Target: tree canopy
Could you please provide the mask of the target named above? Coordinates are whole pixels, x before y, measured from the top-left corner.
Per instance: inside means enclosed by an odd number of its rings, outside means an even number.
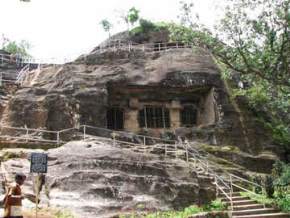
[[[110,22],[106,19],[102,19],[104,20],[101,20],[100,24],[106,33],[107,31],[109,35],[110,38],[110,31],[113,26],[111,22]]]
[[[3,44],[2,47],[2,49],[12,54],[18,54],[22,56],[20,57],[31,57],[31,56],[28,52],[31,46],[30,45],[27,41],[23,40],[19,42],[8,40],[10,39],[6,39]]]
[[[216,26],[215,30],[211,31],[191,16],[194,5],[183,2],[181,10],[181,26],[176,26],[171,30],[172,38],[176,40],[188,41],[207,48],[214,56],[224,72],[228,75],[239,73],[241,81],[248,83],[249,87],[245,89],[236,91],[235,95],[244,95],[262,123],[268,128],[272,130],[273,136],[276,142],[285,145],[290,145],[290,0],[228,0],[225,15]]]

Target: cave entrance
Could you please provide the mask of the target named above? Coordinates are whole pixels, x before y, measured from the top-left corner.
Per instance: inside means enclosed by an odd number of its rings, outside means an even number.
[[[198,110],[196,106],[194,105],[184,105],[182,110],[180,112],[180,118],[182,126],[189,127],[191,127],[197,124],[197,120]]]
[[[119,108],[115,107],[113,108],[109,108],[107,111],[107,127],[108,129],[117,130],[123,130],[124,128],[124,112],[122,108]]]

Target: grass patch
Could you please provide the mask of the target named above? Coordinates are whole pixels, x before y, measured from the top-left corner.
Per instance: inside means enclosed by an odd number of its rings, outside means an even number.
[[[213,201],[209,204],[202,207],[196,206],[198,205],[193,205],[184,209],[180,211],[161,211],[145,213],[146,212],[135,213],[128,215],[120,215],[120,218],[134,218],[138,217],[145,218],[186,218],[196,214],[198,214],[202,212],[221,211],[225,211],[227,208],[226,204],[224,203],[219,199]]]
[[[38,218],[77,218],[69,211],[64,209],[54,208],[42,208],[38,210]],[[23,213],[25,218],[35,218],[35,209],[32,209],[28,210],[24,210]]]
[[[256,195],[251,193],[245,192],[241,192],[241,194],[240,192],[241,196],[245,197],[249,197],[251,199],[256,201],[261,204],[270,205],[271,205],[276,202],[274,201],[276,200],[268,198],[264,195],[260,194],[256,194]]]
[[[54,215],[55,215],[55,218],[75,218],[72,214],[72,213],[66,210],[61,210],[57,211]]]
[[[260,194],[261,195],[257,195],[245,192],[241,192],[241,195],[245,197],[249,197],[251,199],[256,201],[261,204],[264,204],[268,206],[273,207],[273,206],[285,212],[290,212],[290,194],[288,194],[282,198],[276,197],[272,199],[267,197],[267,196]]]

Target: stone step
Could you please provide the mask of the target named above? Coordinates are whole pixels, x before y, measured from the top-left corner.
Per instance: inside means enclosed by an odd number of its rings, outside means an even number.
[[[233,201],[233,205],[235,206],[248,205],[253,204],[257,204],[257,202],[253,200],[249,199],[245,200],[237,200]]]
[[[233,192],[232,195],[232,197],[237,197],[241,196],[240,193],[241,192]],[[224,198],[225,194],[223,192],[219,191],[219,197],[220,197]],[[226,190],[228,189],[224,189],[227,195],[230,196],[230,193]]]
[[[233,201],[250,200],[250,198],[249,197],[237,196],[233,196],[232,199]],[[221,202],[222,201],[226,202],[230,200],[227,198],[221,198]]]
[[[290,216],[290,214],[284,213],[269,213],[265,214],[261,214],[247,215],[236,216],[232,216],[232,218],[289,218]]]
[[[273,208],[263,208],[261,209],[255,209],[247,210],[233,211],[232,214],[234,216],[249,215],[262,214],[266,214],[270,213],[277,212],[277,209]]]
[[[264,208],[264,205],[262,204],[250,204],[246,205],[239,205],[233,206],[233,211],[247,210],[254,209],[260,209]]]

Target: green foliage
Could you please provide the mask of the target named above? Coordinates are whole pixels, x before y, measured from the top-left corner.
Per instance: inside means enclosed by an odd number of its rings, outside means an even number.
[[[245,89],[234,89],[233,92],[234,97],[237,96],[245,96],[248,100],[249,105],[252,110],[255,111],[256,115],[259,120],[268,130],[272,132],[272,136],[275,143],[285,146],[286,149],[290,149],[289,147],[290,143],[290,88],[286,87],[282,87],[272,86],[269,82],[255,77],[248,76],[243,81],[250,83],[250,87]]]
[[[104,30],[104,31],[109,33],[109,38],[110,36],[110,31],[113,26],[112,23],[108,22],[110,21],[106,19],[102,19],[104,20],[101,20],[100,24]]]
[[[199,213],[203,211],[202,208],[200,208],[194,205],[184,209],[183,211],[166,211],[162,212],[158,211],[145,214],[143,213],[139,213],[128,215],[121,215],[120,218],[133,218],[137,217],[148,218],[165,218],[163,217],[170,218],[182,218],[190,216],[190,215]]]
[[[181,211],[168,211],[160,212],[160,211],[148,213],[144,214],[145,213],[140,213],[128,215],[121,215],[120,218],[133,218],[137,217],[148,218],[165,218],[163,217],[170,218],[186,218],[191,216],[192,215],[197,214],[203,212],[218,211],[222,211],[227,209],[226,204],[225,204],[219,199],[213,201],[208,205],[203,206],[205,207],[199,207],[195,205],[188,207]]]
[[[140,27],[143,33],[147,33],[151,31],[155,31],[156,29],[156,25],[152,22],[148,20],[144,19],[141,18],[139,21]]]
[[[163,217],[170,218],[183,218],[188,217],[191,215],[203,212],[203,208],[201,208],[195,205],[183,209],[185,210],[181,211],[166,211],[162,212],[158,211],[145,214],[138,213],[138,215],[132,214],[128,216],[129,215],[121,215],[120,218],[133,218],[137,217],[148,218],[165,218]]]
[[[55,214],[55,218],[74,218],[74,217],[69,211],[65,211],[61,210],[63,211],[57,211]]]
[[[274,187],[273,180],[272,176],[268,175],[267,175],[265,179],[265,190],[268,198],[273,198],[274,196]]]
[[[129,23],[133,26],[135,22],[136,23],[138,21],[139,17],[139,9],[138,11],[135,7],[131,7],[133,8],[130,8],[127,15],[127,19]]]
[[[285,164],[280,161],[278,161],[273,165],[272,174],[274,178],[275,196],[275,201],[279,208],[285,211],[290,211],[290,166],[289,164]]]
[[[261,176],[256,176],[253,178],[253,182],[259,185],[261,185],[259,186],[255,186],[254,188],[254,192],[257,194],[261,194],[262,193],[262,189],[263,188],[259,187],[262,186],[262,180]]]
[[[288,123],[288,125],[281,121],[280,122],[274,123],[266,123],[265,125],[272,131],[272,135],[275,142],[279,144],[281,144],[287,146],[286,148],[289,149],[290,141],[290,128]]]
[[[31,57],[28,52],[31,46],[30,45],[27,41],[23,40],[19,42],[7,40],[9,41],[5,42],[2,49],[12,54],[18,54],[22,56],[23,57]]]
[[[285,167],[283,162],[278,160],[279,161],[276,161],[273,165],[272,174],[274,177],[275,178],[279,178],[283,173],[284,167]]]
[[[205,211],[222,211],[227,209],[227,205],[223,202],[222,203],[221,199],[217,199],[213,201],[208,205],[205,205],[204,208]]]
[[[290,194],[286,194],[286,195],[280,198],[277,198],[276,201],[277,206],[282,210],[286,212],[290,212]]]
[[[169,24],[163,22],[155,23],[154,23],[149,20],[143,19],[141,18],[139,21],[139,26],[134,28],[130,32],[131,35],[143,34],[146,35],[151,32],[157,32],[163,30],[167,30]]]
[[[261,195],[257,195],[247,192],[241,192],[241,196],[248,197],[253,200],[254,200],[259,203],[262,204],[268,205],[272,205],[276,202],[275,201],[274,199],[270,199],[264,195],[260,194]]]
[[[265,181],[265,188],[267,195],[256,195],[249,193],[241,193],[243,197],[244,196],[250,197],[252,199],[260,203],[268,205],[275,205],[280,209],[287,212],[290,212],[290,165],[284,163],[280,161],[276,161],[273,167],[272,171],[272,175],[270,175],[266,176]]]
[[[246,89],[238,90],[237,95],[243,95],[247,97],[250,105],[264,125],[272,132],[274,142],[290,149],[290,78],[289,74],[290,58],[290,0],[264,0],[260,1],[244,0],[228,0],[225,15],[216,26],[215,35],[198,22],[191,17],[193,5],[182,2],[180,21],[184,25],[180,27],[174,26],[171,30],[172,38],[179,41],[193,42],[198,45],[208,48],[214,56],[222,69],[224,78],[230,78],[232,72],[241,74],[241,80],[249,85]]]

